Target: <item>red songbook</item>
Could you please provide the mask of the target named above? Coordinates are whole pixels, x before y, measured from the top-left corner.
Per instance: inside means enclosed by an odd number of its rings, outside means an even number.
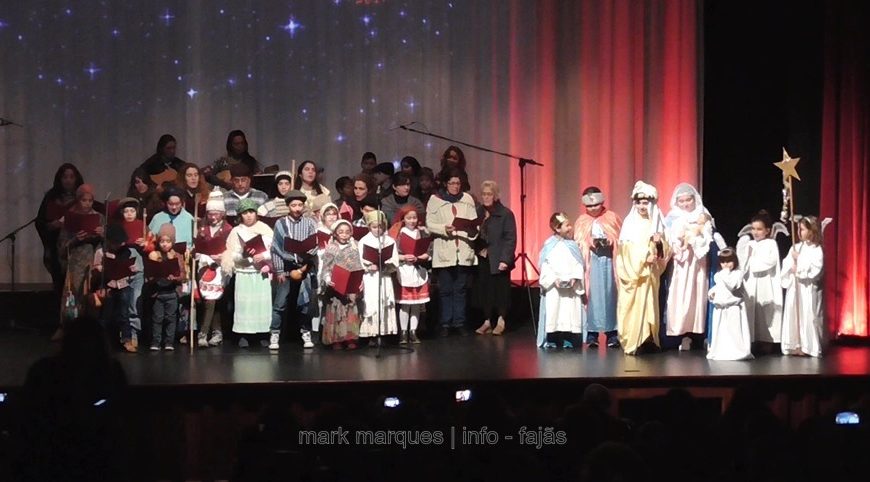
[[[138,239],[145,237],[145,224],[143,220],[137,219],[131,222],[123,222],[121,223],[127,235],[128,240],[126,244],[130,245],[134,245]]]
[[[368,245],[363,245],[363,254],[362,258],[374,265],[379,265],[379,261],[384,263],[392,257],[394,245],[385,246],[379,251],[378,249]]]
[[[263,216],[258,218],[259,220],[260,221],[268,225],[269,227],[274,229],[274,227],[277,221],[281,219],[280,217],[273,217]]]
[[[328,244],[332,236],[328,233],[321,231],[317,231],[315,235],[316,237],[317,245],[319,249],[324,249]]]
[[[349,294],[355,294],[360,292],[364,271],[362,270],[350,271],[338,265],[335,265],[332,270],[332,278],[333,288],[339,295],[346,296]]]
[[[226,240],[220,237],[216,238],[212,237],[212,238],[197,237],[195,241],[195,248],[196,252],[209,256],[214,256],[222,254],[225,250],[226,246]]]
[[[246,241],[242,239],[243,246],[243,250],[246,254],[250,254],[250,250],[253,250],[253,255],[261,254],[267,252],[264,241],[261,235],[258,234],[251,238]]]
[[[452,224],[456,230],[463,231],[469,233],[476,232],[481,224],[483,220],[480,218],[470,219],[455,217]]]
[[[48,221],[54,221],[59,219],[64,216],[74,203],[72,202],[64,204],[60,204],[56,202],[50,201],[46,203],[46,213],[45,215]]]
[[[179,243],[174,243],[173,247],[173,251],[174,251],[180,255],[185,255],[187,252],[187,243],[183,242],[177,242]]]
[[[109,281],[124,279],[132,275],[133,273],[131,269],[135,263],[135,258],[130,257],[125,259],[111,258],[104,256],[103,261],[103,270],[106,280]]]
[[[115,216],[118,211],[120,203],[120,200],[112,200],[107,203],[106,207],[106,211],[104,213],[107,217],[107,219],[111,219],[115,217]]]
[[[364,226],[353,226],[353,231],[352,235],[354,239],[358,241],[364,237],[365,235],[369,233],[369,228]]]
[[[302,241],[298,241],[287,236],[284,237],[284,250],[290,253],[298,255],[307,255],[317,247],[317,240],[316,235],[312,235]]]
[[[162,261],[154,261],[149,259],[146,263],[146,275],[151,278],[167,279],[170,275],[173,276],[180,277],[181,273],[180,270],[180,266],[177,258],[173,259],[165,259]]]
[[[428,253],[432,238],[428,237],[422,237],[419,239],[415,239],[402,232],[399,237],[399,252],[402,254],[411,254],[418,257],[424,254]]]
[[[101,224],[99,214],[81,214],[69,211],[64,216],[64,226],[67,231],[73,233],[77,233],[81,231],[92,234],[96,232],[96,230]]]

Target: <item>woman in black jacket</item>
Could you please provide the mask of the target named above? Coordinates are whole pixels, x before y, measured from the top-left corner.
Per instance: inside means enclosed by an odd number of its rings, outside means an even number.
[[[481,183],[481,203],[478,207],[478,218],[483,219],[476,247],[478,260],[477,295],[477,303],[483,312],[484,322],[475,332],[482,335],[486,334],[501,335],[505,329],[505,321],[510,305],[510,273],[514,266],[517,232],[515,217],[512,211],[503,205],[499,199],[499,188],[496,182],[488,180]],[[497,321],[491,322],[492,318],[497,316]]]

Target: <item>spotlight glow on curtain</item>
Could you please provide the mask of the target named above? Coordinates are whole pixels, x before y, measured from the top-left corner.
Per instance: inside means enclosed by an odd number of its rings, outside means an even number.
[[[867,274],[870,269],[870,195],[867,190],[870,185],[870,97],[866,88],[870,83],[870,35],[866,32],[867,11],[856,3],[835,2],[828,5],[825,50],[826,58],[823,114],[821,208],[822,217],[834,217],[834,224],[826,231],[825,246],[826,268],[825,291],[826,314],[829,330],[835,334],[865,337],[870,336],[868,321],[868,303],[870,299],[870,281]]]

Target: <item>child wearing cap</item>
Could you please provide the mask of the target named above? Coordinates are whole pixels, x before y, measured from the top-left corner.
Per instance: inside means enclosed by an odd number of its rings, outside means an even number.
[[[165,223],[157,230],[157,249],[148,254],[149,261],[162,265],[166,263],[178,263],[178,274],[167,274],[161,271],[156,273],[150,273],[146,270],[147,281],[154,283],[154,290],[152,310],[152,337],[150,351],[159,351],[162,346],[165,351],[174,351],[176,325],[178,320],[180,285],[186,277],[186,271],[182,256],[173,250],[176,239],[176,228],[171,224]]]
[[[195,257],[198,265],[197,284],[204,309],[197,343],[199,347],[217,346],[221,344],[223,340],[221,321],[221,312],[218,308],[218,304],[223,304],[224,289],[228,281],[228,277],[221,267],[221,258],[226,246],[226,241],[233,228],[225,220],[225,208],[223,200],[223,195],[219,188],[215,188],[210,194],[205,207],[205,216],[195,239],[196,253]],[[206,253],[205,246],[211,247]]]
[[[269,331],[272,300],[272,294],[270,278],[271,264],[269,253],[273,238],[273,231],[269,226],[257,219],[258,203],[252,199],[243,199],[238,206],[240,222],[230,233],[227,239],[227,249],[222,258],[222,271],[235,274],[233,332],[239,334],[239,347],[247,348],[250,342],[245,335],[259,335]],[[246,243],[260,235],[265,251],[257,253],[252,247],[246,247]]]
[[[132,284],[134,278],[142,279],[143,264],[141,256],[137,250],[126,245],[129,237],[120,223],[113,223],[108,226],[105,244],[105,250],[101,247],[96,250],[94,257],[94,269],[99,273],[106,273],[106,266],[117,263],[126,267],[133,260],[126,272],[99,276],[105,283],[100,289],[100,294],[104,301],[101,314],[101,323],[108,333],[120,333],[120,340],[124,350],[131,353],[138,352],[138,335],[142,325],[135,307],[134,290]]]

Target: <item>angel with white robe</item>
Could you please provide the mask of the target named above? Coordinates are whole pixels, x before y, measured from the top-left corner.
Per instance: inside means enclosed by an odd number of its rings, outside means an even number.
[[[783,262],[781,280],[782,287],[786,290],[783,314],[781,349],[784,355],[806,355],[816,357],[821,356],[824,338],[823,300],[822,279],[824,262],[821,244],[821,229],[815,216],[804,216],[798,223],[798,233],[801,241],[792,247]]]
[[[753,342],[779,343],[781,339],[783,297],[780,278],[780,258],[779,251],[775,238],[776,234],[788,233],[787,228],[781,223],[773,223],[765,210],[753,217],[751,223],[743,228],[738,235],[737,252],[739,263],[744,272],[744,288],[746,292],[746,307]]]

